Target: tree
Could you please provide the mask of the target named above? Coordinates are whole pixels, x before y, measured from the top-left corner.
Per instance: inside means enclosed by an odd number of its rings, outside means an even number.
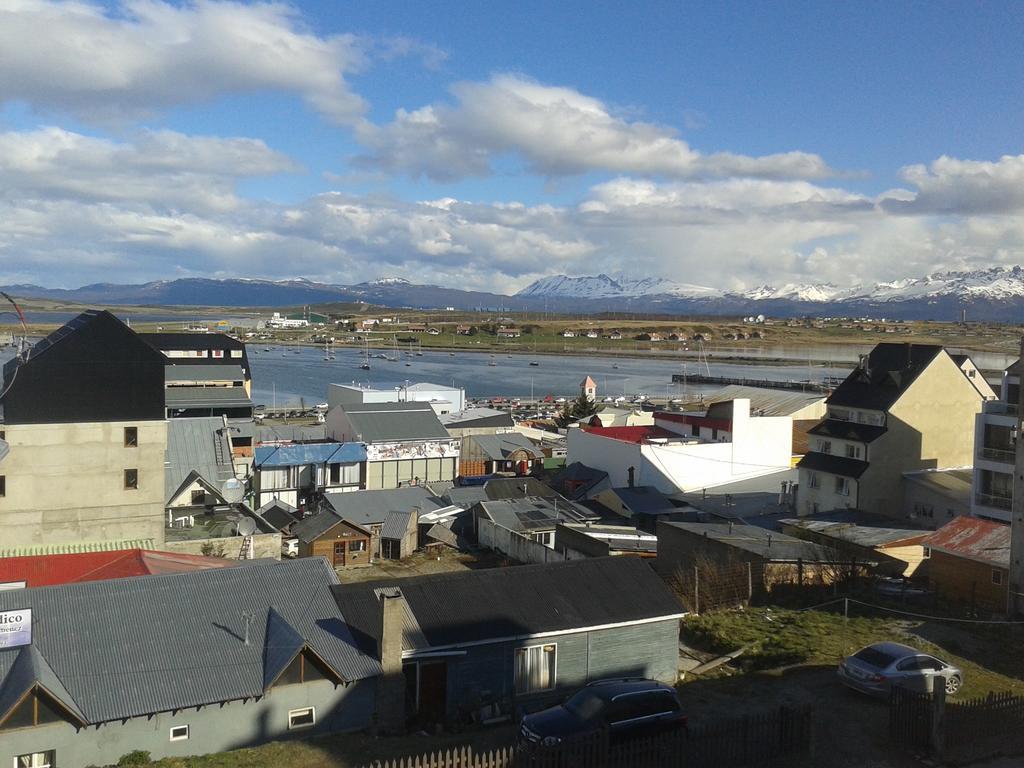
[[[561,412],[555,419],[555,424],[561,428],[566,428],[569,424],[587,419],[597,413],[601,410],[601,406],[589,399],[585,394],[581,393],[576,399],[565,403]]]

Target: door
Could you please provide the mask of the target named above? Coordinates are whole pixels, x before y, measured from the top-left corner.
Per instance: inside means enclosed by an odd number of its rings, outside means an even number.
[[[346,563],[346,543],[342,541],[340,542],[335,542],[333,546],[334,550],[333,563],[334,567],[343,567]]]
[[[419,663],[419,705],[418,710],[420,723],[434,723],[441,722],[445,719],[447,699],[447,662],[443,661],[424,661]]]

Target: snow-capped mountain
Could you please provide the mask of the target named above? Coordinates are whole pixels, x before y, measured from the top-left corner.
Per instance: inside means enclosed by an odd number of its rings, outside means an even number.
[[[788,300],[806,302],[826,302],[845,298],[856,294],[857,289],[846,289],[838,287],[830,283],[815,284],[807,283],[790,283],[777,287],[766,285],[738,293],[743,297],[755,301],[784,299]]]
[[[720,293],[714,289],[702,286],[679,283],[661,278],[630,279],[622,277],[614,278],[602,273],[596,276],[573,277],[558,275],[540,279],[514,294],[518,297],[542,297],[603,299],[614,298],[635,298],[643,296],[660,295],[683,297],[709,297]]]

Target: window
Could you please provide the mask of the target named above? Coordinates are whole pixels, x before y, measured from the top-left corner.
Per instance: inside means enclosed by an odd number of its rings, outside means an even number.
[[[810,488],[820,488],[820,482],[819,477],[817,473],[811,472],[808,478],[808,484]]]
[[[339,484],[341,480],[341,464],[334,463],[329,465],[329,484]]]
[[[206,494],[205,490],[193,490],[191,493],[191,505],[201,505],[205,504]]]
[[[14,768],[53,768],[55,765],[55,749],[42,752],[32,753],[15,757],[14,762]]]
[[[184,725],[174,726],[170,728],[170,742],[188,740],[190,734],[189,729],[189,725]]]
[[[819,452],[825,454],[831,454],[831,450],[832,446],[831,441],[821,440],[819,442]]]
[[[843,496],[849,496],[849,480],[844,477],[835,477],[835,494]]]
[[[124,447],[138,447],[138,427],[124,427]]]
[[[993,569],[991,577],[992,584],[997,585],[1001,585],[1003,580],[1001,571],[997,569]]]
[[[861,459],[861,445],[847,444],[846,447],[846,455],[848,458]]]
[[[348,551],[351,553],[362,552],[366,551],[366,542],[363,538],[359,540],[351,541],[348,542]]]
[[[515,649],[514,687],[517,694],[526,694],[553,689],[555,685],[556,671],[556,644],[548,644]]]
[[[138,488],[138,470],[134,468],[124,470],[124,488],[127,489],[133,490]]]
[[[967,373],[969,378],[975,378],[976,376],[976,370],[972,369],[969,369]]]
[[[288,665],[274,682],[274,686],[297,684],[332,678],[329,674],[316,659],[308,655],[306,651],[301,651]]]
[[[0,475],[0,497],[4,497],[6,494],[6,479],[5,475]]]
[[[212,357],[215,358],[219,359],[224,357],[224,351],[222,350],[212,350]]]
[[[231,350],[230,353],[231,358],[242,358],[243,354],[243,350]]]
[[[308,707],[299,709],[289,710],[288,715],[288,730],[294,730],[312,727],[315,723],[315,707]]]

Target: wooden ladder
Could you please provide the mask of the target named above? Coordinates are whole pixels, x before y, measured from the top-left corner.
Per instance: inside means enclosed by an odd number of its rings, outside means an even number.
[[[247,535],[243,539],[238,557],[239,560],[249,559],[249,552],[252,540],[252,535]]]

